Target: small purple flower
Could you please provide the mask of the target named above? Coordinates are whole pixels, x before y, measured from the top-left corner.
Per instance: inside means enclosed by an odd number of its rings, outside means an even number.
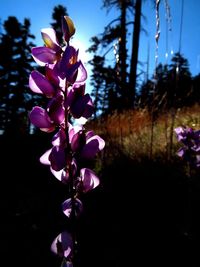
[[[66,200],[62,203],[62,209],[64,214],[68,217],[70,217],[72,210],[72,199],[70,198]],[[77,216],[78,217],[81,213],[83,209],[83,205],[81,201],[77,198],[74,199],[75,204],[74,202],[75,210],[75,216]]]
[[[200,147],[200,130],[196,131],[191,128],[187,127],[178,127],[174,129],[174,130],[177,136],[177,140],[183,144],[183,147],[182,147],[178,150],[177,155],[187,161],[193,166],[199,167]]]
[[[51,132],[54,131],[56,126],[62,124],[63,120],[64,122],[65,114],[65,110],[63,106],[63,99],[61,95],[54,98],[52,98],[48,105],[48,106],[47,110],[37,106],[32,109],[29,115],[30,120],[32,124],[39,128],[43,131],[47,132]]]
[[[86,132],[82,130],[76,132],[71,139],[71,147],[72,151],[77,153],[81,159],[88,160],[90,160],[94,158],[98,152],[102,150],[103,149],[105,145],[105,141],[99,136],[94,134],[93,131]]]
[[[87,78],[87,72],[85,68],[80,60],[78,60],[78,50],[71,46],[67,46],[69,47],[66,47],[61,59],[57,65],[57,71],[61,79],[65,79],[71,84],[75,83],[76,82],[84,82]]]
[[[92,100],[89,94],[85,94],[85,84],[76,84],[76,83],[69,89],[65,103],[65,107],[68,108],[69,106],[70,110],[70,111],[73,117],[77,119],[78,118],[83,117],[87,119],[93,114],[94,110],[94,106],[92,102]]]
[[[51,247],[52,252],[59,256],[59,257],[69,258],[72,252],[73,248],[73,242],[71,234],[70,234],[66,231],[61,233],[53,240]]]
[[[63,104],[63,98],[62,94],[58,94],[58,95],[50,100],[48,104],[47,111],[51,120],[57,125],[61,125],[65,118],[65,110]]]
[[[85,193],[95,188],[99,185],[99,179],[94,172],[90,169],[86,168],[82,168],[80,171],[79,186],[79,190],[80,190]]]
[[[66,16],[65,15],[62,19],[62,29],[64,40],[68,43],[71,37],[74,35],[75,31],[75,27],[73,22],[70,17]]]

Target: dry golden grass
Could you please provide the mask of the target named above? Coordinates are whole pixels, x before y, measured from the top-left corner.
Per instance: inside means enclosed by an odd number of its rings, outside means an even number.
[[[200,129],[200,105],[196,105],[189,108],[183,108],[176,111],[172,110],[161,113],[155,121],[153,121],[151,116],[146,109],[140,110],[133,110],[125,111],[122,113],[115,112],[114,114],[91,121],[85,127],[93,130],[104,138],[106,142],[106,145],[109,151],[109,155],[116,153],[116,150],[121,151],[131,158],[137,158],[138,160],[142,157],[163,157],[169,159],[177,149],[178,145],[174,131],[174,128],[180,126],[188,126],[196,129]]]

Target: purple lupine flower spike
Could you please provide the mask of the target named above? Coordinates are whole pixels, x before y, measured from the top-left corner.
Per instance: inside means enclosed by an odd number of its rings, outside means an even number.
[[[41,33],[45,46],[32,48],[32,56],[39,65],[45,67],[45,75],[35,70],[32,71],[29,78],[29,86],[32,91],[38,94],[43,94],[48,100],[47,104],[45,109],[37,106],[30,111],[29,116],[31,123],[45,132],[52,132],[57,130],[52,139],[51,143],[52,147],[45,152],[40,158],[40,162],[45,165],[49,166],[52,175],[61,182],[68,186],[70,196],[62,204],[62,211],[69,219],[73,220],[80,215],[83,209],[83,205],[79,197],[82,193],[86,193],[99,185],[100,181],[94,171],[83,166],[88,160],[90,161],[105,147],[105,141],[99,136],[92,131],[85,131],[84,126],[74,126],[69,123],[69,119],[71,116],[75,119],[83,118],[87,120],[91,117],[94,111],[94,107],[91,96],[85,92],[85,81],[87,78],[87,72],[81,60],[78,58],[79,50],[70,45],[70,38],[75,34],[75,28],[73,22],[69,17],[65,16],[62,21],[63,39],[67,44],[63,48],[58,42],[55,31],[50,28],[42,29]],[[51,246],[51,250],[57,255],[63,258],[61,267],[73,267],[73,260],[75,252],[75,234],[64,231],[55,238]]]

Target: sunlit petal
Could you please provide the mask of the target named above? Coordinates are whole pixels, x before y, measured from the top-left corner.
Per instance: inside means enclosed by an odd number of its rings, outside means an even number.
[[[87,144],[93,140],[97,140],[98,142],[98,148],[99,150],[103,150],[103,149],[105,146],[105,142],[101,137],[97,135],[93,135],[93,136],[90,137],[92,138],[88,138],[86,142],[86,144]]]
[[[105,142],[100,136],[96,135],[95,135],[88,139],[87,139],[86,143],[81,152],[81,157],[85,159],[93,159],[99,151],[103,149],[105,145]]]
[[[75,27],[73,22],[70,17],[66,16],[64,16],[62,20],[62,31],[64,36],[64,40],[67,42],[69,42],[69,39],[74,35],[75,31]]]
[[[29,86],[32,91],[38,93],[43,94],[43,93],[48,97],[53,97],[53,96],[55,93],[54,87],[52,85],[46,78],[46,77],[37,71],[33,70],[35,71],[32,71],[30,76],[29,79]]]
[[[80,83],[79,82],[81,83],[84,82],[87,78],[87,72],[82,62],[81,61],[78,69],[78,74],[76,78],[76,83]]]
[[[35,47],[31,49],[34,60],[41,66],[45,66],[47,64],[52,64],[56,62],[57,58],[56,52],[53,50],[47,47]]]
[[[57,171],[53,170],[50,166],[50,170],[51,172],[54,176],[56,178],[61,182],[65,184],[67,184],[69,181],[69,173],[67,172],[63,169],[59,171]]]
[[[52,150],[53,149],[50,149],[46,151],[40,158],[40,163],[41,163],[45,165],[50,165],[49,156]]]
[[[72,126],[70,123],[69,126],[69,141],[71,144],[73,136],[77,133],[83,129],[84,128],[80,125],[78,125]]]
[[[58,40],[57,39],[55,30],[52,28],[45,28],[41,30],[42,37],[46,46],[56,51],[60,51],[61,49],[61,48],[58,43]]]
[[[37,106],[33,108],[29,115],[29,116],[31,123],[42,130],[47,131],[53,131],[55,127],[54,126],[50,119],[46,110],[38,106]]]
[[[66,159],[65,148],[64,148],[60,146],[54,146],[51,151],[50,155],[49,156],[49,161],[50,159],[52,169],[56,171],[60,171],[62,169],[66,166]]]

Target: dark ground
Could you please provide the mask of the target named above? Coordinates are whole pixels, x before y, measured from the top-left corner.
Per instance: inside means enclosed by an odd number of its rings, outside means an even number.
[[[101,175],[101,185],[84,196],[83,200],[85,211],[78,222],[79,250],[79,267],[122,267],[129,266],[144,267],[148,266],[193,267],[200,267],[200,177],[196,176],[189,182],[180,164],[143,161],[142,163],[136,163],[122,156],[113,160],[112,164],[105,163]],[[68,227],[67,218],[61,213],[61,204],[67,197],[67,188],[52,176],[47,166],[41,165],[37,159],[50,147],[50,142],[45,136],[22,138],[1,138],[1,170],[0,203],[1,213],[0,228],[1,246],[1,259],[5,266],[36,267],[56,267],[60,266],[60,261],[50,250],[51,243],[56,236]]]

